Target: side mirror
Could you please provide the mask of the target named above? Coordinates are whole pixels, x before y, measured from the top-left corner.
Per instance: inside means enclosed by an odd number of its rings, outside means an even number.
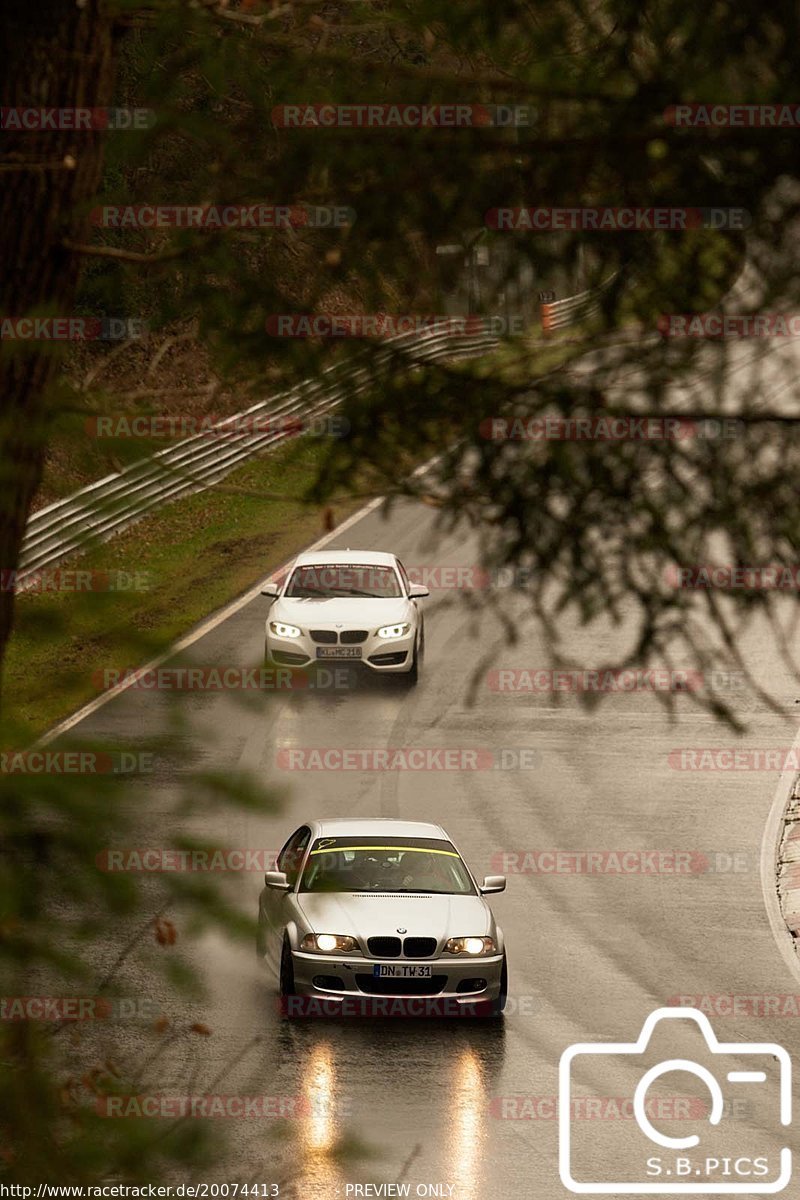
[[[482,884],[479,889],[481,894],[486,894],[503,892],[506,888],[507,881],[505,876],[501,875],[491,875],[485,877]]]
[[[264,877],[265,885],[269,888],[285,892],[291,890],[292,885],[289,881],[285,872],[275,870],[266,872]]]
[[[279,587],[277,583],[273,582],[267,582],[261,590],[261,594],[268,597],[275,598],[279,595]]]
[[[409,598],[421,598],[430,596],[430,591],[426,586],[418,584],[410,584],[409,589]]]

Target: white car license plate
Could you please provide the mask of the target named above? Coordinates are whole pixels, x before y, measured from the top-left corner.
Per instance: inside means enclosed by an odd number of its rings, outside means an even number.
[[[335,646],[317,648],[316,653],[317,659],[360,659],[362,655],[362,648],[359,646],[353,646],[343,647]]]
[[[431,978],[431,965],[397,964],[375,964],[373,968],[373,976],[377,978]]]

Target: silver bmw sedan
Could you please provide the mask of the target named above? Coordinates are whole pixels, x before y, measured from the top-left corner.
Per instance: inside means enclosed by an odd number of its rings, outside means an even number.
[[[504,937],[484,896],[505,890],[505,876],[487,876],[479,886],[451,839],[439,825],[422,822],[379,818],[309,821],[293,833],[277,857],[277,870],[267,871],[259,905],[257,953],[274,975],[282,997],[320,997],[328,1002],[327,1011],[356,997],[424,998],[450,1001],[451,1008],[489,1004],[496,1013],[503,1009],[509,987]]]

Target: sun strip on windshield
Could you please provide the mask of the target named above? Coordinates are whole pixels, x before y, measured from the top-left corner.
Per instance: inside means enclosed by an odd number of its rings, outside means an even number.
[[[400,846],[372,845],[370,846],[346,846],[328,847],[310,851],[310,856],[321,854],[349,851],[402,850],[402,851],[444,855],[459,858],[458,852],[423,847],[407,846]]]

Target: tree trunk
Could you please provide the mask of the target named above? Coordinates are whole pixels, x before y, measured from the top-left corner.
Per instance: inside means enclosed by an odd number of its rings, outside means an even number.
[[[0,168],[0,320],[31,315],[66,316],[72,314],[80,265],[76,256],[62,248],[64,238],[87,241],[87,202],[96,192],[101,176],[104,133],[92,130],[13,131],[6,119]],[[114,73],[114,28],[110,16],[101,14],[102,0],[3,0],[0,16],[0,104],[5,109],[54,109],[97,108],[111,104]],[[51,406],[49,395],[57,367],[58,343],[44,341],[0,341],[0,571],[15,570],[31,505],[41,479]],[[0,676],[13,621],[14,593],[5,586],[0,587]]]

